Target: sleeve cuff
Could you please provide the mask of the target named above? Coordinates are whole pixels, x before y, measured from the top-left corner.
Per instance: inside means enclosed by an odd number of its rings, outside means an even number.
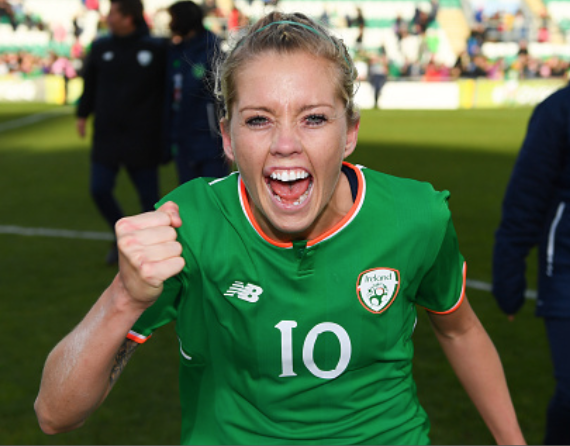
[[[426,310],[432,313],[437,314],[445,315],[453,312],[459,308],[465,297],[466,285],[466,278],[467,266],[465,260],[463,264],[462,281],[463,281],[459,298],[453,306],[449,309],[445,311],[441,312],[436,311],[426,308]]]
[[[131,340],[139,344],[142,344],[146,342],[152,335],[145,336],[136,332],[132,330],[131,329],[127,335],[127,339]]]

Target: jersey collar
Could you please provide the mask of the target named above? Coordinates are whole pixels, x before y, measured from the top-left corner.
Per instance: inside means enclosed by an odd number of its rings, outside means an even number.
[[[344,161],[343,165],[353,170],[356,174],[358,182],[358,190],[356,198],[349,212],[344,216],[340,222],[329,230],[323,233],[317,237],[307,242],[307,247],[313,246],[334,236],[347,226],[355,217],[361,208],[365,197],[366,185],[364,176],[362,172],[362,166],[356,166]],[[283,248],[293,248],[293,242],[281,242],[273,239],[263,232],[255,218],[247,197],[247,191],[240,175],[238,179],[238,194],[242,208],[247,219],[259,236],[272,245]]]

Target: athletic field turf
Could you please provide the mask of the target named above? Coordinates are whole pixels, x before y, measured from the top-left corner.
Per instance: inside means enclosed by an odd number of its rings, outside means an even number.
[[[57,341],[76,325],[116,272],[103,263],[111,236],[88,197],[88,142],[77,138],[71,109],[35,104],[0,104],[0,189],[2,193],[0,219],[0,275],[3,290],[0,305],[0,326],[3,348],[0,357],[0,444],[177,444],[179,440],[179,407],[177,389],[178,346],[171,326],[164,329],[135,354],[107,401],[78,431],[49,438],[37,427],[33,407],[45,358]],[[490,280],[493,233],[498,223],[503,192],[530,115],[531,109],[509,109],[490,111],[364,111],[359,146],[349,161],[394,174],[432,182],[437,189],[451,190],[451,206],[462,252],[468,263],[470,301],[492,337],[502,357],[516,409],[529,444],[542,443],[545,411],[554,383],[542,321],[533,316],[534,301],[530,299],[513,323],[509,323],[486,288]],[[462,389],[436,342],[422,310],[415,336],[416,353],[415,370],[420,399],[432,419],[432,443],[437,444],[488,444],[494,442]],[[120,176],[118,192],[128,214],[139,212],[135,195],[125,175]],[[172,164],[162,168],[162,188],[164,192],[177,185]],[[531,288],[535,287],[533,262],[529,266]]]

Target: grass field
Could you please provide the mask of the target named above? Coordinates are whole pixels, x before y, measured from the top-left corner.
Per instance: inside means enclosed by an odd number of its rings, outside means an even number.
[[[0,359],[0,444],[178,444],[180,424],[177,377],[177,346],[172,327],[166,327],[134,356],[108,399],[80,430],[50,438],[39,431],[32,407],[39,385],[43,363],[51,348],[76,324],[116,273],[102,261],[109,246],[108,241],[0,233],[0,276],[3,290],[0,302],[0,326],[3,347]],[[400,176],[429,181],[438,189],[451,190],[450,204],[470,279],[489,282],[491,277],[491,256],[494,231],[499,221],[501,199],[530,114],[530,108],[487,111],[364,111],[359,146],[350,161]],[[88,142],[76,137],[71,111],[59,108],[46,119],[18,127],[8,125],[38,112],[54,112],[53,106],[34,104],[0,104],[0,187],[2,191],[0,229],[8,226],[108,232],[88,196]],[[545,411],[554,383],[542,322],[533,316],[534,302],[530,300],[511,324],[505,319],[488,292],[469,289],[471,302],[496,344],[504,364],[515,406],[528,443],[542,443]],[[437,444],[489,444],[494,442],[442,355],[425,315],[421,314],[415,337],[416,352],[415,371],[420,399],[432,419],[432,443]],[[138,213],[137,199],[125,175],[119,177],[118,193],[127,213]],[[177,185],[172,165],[162,170],[163,193]],[[535,267],[531,262],[529,280],[533,284]]]

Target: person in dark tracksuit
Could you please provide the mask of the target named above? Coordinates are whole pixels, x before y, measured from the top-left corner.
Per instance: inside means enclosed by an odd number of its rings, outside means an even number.
[[[151,211],[159,198],[158,167],[163,157],[162,135],[164,90],[166,61],[167,40],[152,37],[144,19],[142,0],[112,0],[107,20],[110,34],[95,40],[86,61],[83,74],[84,89],[77,108],[77,130],[82,138],[86,133],[86,119],[94,113],[94,126],[91,156],[90,192],[99,211],[112,229],[117,221],[123,217],[123,212],[113,193],[119,168],[125,168],[137,191],[143,211]],[[107,257],[107,264],[117,263],[117,250],[114,244]]]
[[[545,444],[570,444],[570,356],[569,352],[570,334],[570,96],[570,86],[566,86],[552,94],[536,107],[530,119],[526,135],[504,197],[501,222],[496,234],[493,258],[493,292],[501,309],[512,317],[524,304],[526,258],[531,248],[538,245],[539,259],[538,297],[535,315],[544,318],[552,357],[556,382],[556,388],[548,408]]]
[[[217,103],[213,93],[214,65],[216,59],[220,54],[220,40],[216,35],[204,28],[203,21],[203,12],[200,6],[191,1],[179,1],[169,6],[168,11],[171,17],[170,28],[172,35],[172,42],[169,48],[167,64],[165,118],[166,146],[172,155],[176,165],[180,184],[197,177],[223,177],[229,173],[229,167],[224,158],[221,135],[219,129]]]

